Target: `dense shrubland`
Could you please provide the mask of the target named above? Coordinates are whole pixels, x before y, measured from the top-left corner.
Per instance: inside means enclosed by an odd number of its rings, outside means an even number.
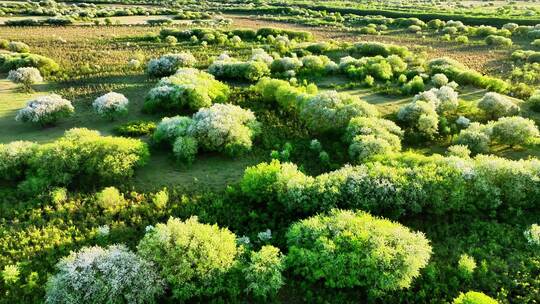
[[[50,110],[21,110],[20,120],[34,120],[45,125],[68,120],[70,126],[89,116],[90,123],[104,131],[141,140],[99,135],[97,131],[74,129],[46,143],[19,141],[0,145],[0,246],[0,302],[124,302],[345,302],[418,303],[535,303],[540,293],[538,248],[540,241],[538,221],[540,166],[535,156],[540,137],[533,112],[539,95],[515,84],[533,75],[535,53],[516,51],[513,58],[523,71],[509,82],[471,70],[456,60],[442,58],[431,60],[417,49],[375,42],[313,42],[310,33],[292,30],[199,28],[186,30],[180,26],[141,36],[102,38],[97,46],[109,45],[129,51],[119,66],[100,67],[97,59],[76,71],[65,69],[66,60],[61,60],[63,77],[74,75],[92,76],[92,85],[71,89],[87,80],[73,79],[66,83],[50,83],[73,104],[58,96]],[[510,23],[500,26],[475,26],[459,21],[350,15],[291,7],[282,12],[319,25],[349,24],[368,35],[385,35],[391,32],[419,39],[438,37],[474,43],[489,51],[483,40],[498,44],[530,44],[535,29]],[[246,163],[252,158],[264,161],[245,170],[238,183],[229,183],[225,189],[207,189],[206,181],[190,175],[209,161],[219,160],[217,171],[231,171],[229,164]],[[149,161],[155,166],[144,170],[164,170],[163,181],[177,173],[194,179],[193,185],[175,180],[163,188],[159,177],[151,191],[139,193],[136,170]],[[103,10],[112,15],[175,14],[174,19],[209,18],[204,12],[129,7]],[[43,12],[99,11],[99,6],[66,8],[62,3]],[[61,68],[41,67],[29,58],[24,66],[35,66],[46,77]],[[129,121],[109,122],[98,120],[92,112],[111,120],[126,114],[129,103]],[[1,53],[2,58],[35,56],[25,53]],[[64,126],[49,129],[27,128],[42,135]],[[32,51],[45,49],[41,44],[29,39]],[[532,97],[525,103],[504,95]],[[50,0],[37,4],[12,4],[44,8]],[[0,39],[0,48],[8,48],[10,43]],[[345,92],[357,88],[362,97]],[[78,117],[69,118],[75,104]],[[476,87],[489,89],[477,96]],[[19,67],[11,62],[6,72]],[[150,159],[146,140],[155,158]],[[266,11],[275,7],[252,8]]]

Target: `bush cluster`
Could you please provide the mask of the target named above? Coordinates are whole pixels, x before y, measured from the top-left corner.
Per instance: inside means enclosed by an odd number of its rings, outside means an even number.
[[[84,187],[86,181],[91,185],[95,185],[120,182],[133,175],[134,169],[145,164],[149,156],[147,145],[138,140],[119,137],[101,136],[99,132],[86,129],[71,129],[64,134],[64,136],[50,143],[40,145],[16,142],[1,146],[2,150],[1,154],[10,156],[2,161],[2,172],[11,172],[12,177],[2,176],[0,178],[19,182],[22,189],[33,193],[48,187],[77,184]]]
[[[150,112],[156,112],[177,113],[183,110],[188,109],[193,111],[203,107],[209,107],[214,103],[225,102],[228,98],[230,91],[228,86],[214,79],[212,75],[196,69],[190,68],[181,68],[173,76],[162,78],[158,83],[148,94],[145,100],[144,109]]]
[[[347,166],[339,170],[313,177],[302,174],[295,165],[276,161],[247,168],[240,184],[243,193],[256,202],[274,211],[280,210],[292,214],[310,214],[334,208],[359,209],[394,218],[419,214],[442,214],[450,212],[462,212],[474,214],[478,212],[495,212],[499,210],[516,209],[524,210],[538,208],[540,201],[538,182],[538,161],[534,160],[513,161],[492,156],[483,156],[472,159],[438,156],[422,156],[411,153],[402,153],[393,155],[389,154],[364,165],[353,167]]]
[[[95,112],[100,116],[110,120],[113,120],[128,113],[128,108],[129,100],[122,94],[114,92],[110,92],[101,96],[94,100],[92,104]]]
[[[25,107],[19,110],[15,118],[18,121],[35,123],[44,126],[54,125],[60,118],[68,117],[74,113],[74,108],[69,100],[67,100],[56,94],[49,95],[41,96],[33,100],[29,101]]]
[[[222,55],[209,66],[208,69],[209,73],[218,78],[233,79],[252,81],[256,81],[270,74],[269,64],[272,62],[273,58],[261,50],[255,50],[250,60],[245,62],[241,61],[237,61],[227,55]]]
[[[432,60],[427,63],[428,72],[432,75],[440,73],[445,74],[450,80],[454,81],[460,85],[472,85],[480,88],[484,88],[494,92],[503,93],[509,89],[508,83],[500,79],[483,75],[476,71],[467,68],[462,64],[450,58],[442,57],[444,58],[437,58]]]
[[[162,77],[169,76],[175,74],[178,69],[181,68],[193,67],[197,62],[196,58],[192,54],[188,52],[173,54],[167,54],[162,56],[157,59],[152,59],[148,62],[147,67],[147,72],[149,76],[156,77]]]
[[[422,233],[416,233],[397,223],[373,217],[367,213],[359,212],[333,210],[327,215],[321,215],[312,217],[293,224],[287,233],[287,243],[289,251],[287,258],[287,264],[291,269],[293,273],[310,283],[322,282],[328,288],[347,288],[360,287],[369,291],[372,295],[399,290],[410,286],[414,278],[420,276],[420,270],[426,266],[431,254],[431,247],[428,241]]]
[[[34,67],[38,69],[43,76],[49,76],[58,72],[60,69],[59,65],[53,60],[49,58],[39,55],[24,53],[0,53],[0,72],[8,72],[23,67]]]

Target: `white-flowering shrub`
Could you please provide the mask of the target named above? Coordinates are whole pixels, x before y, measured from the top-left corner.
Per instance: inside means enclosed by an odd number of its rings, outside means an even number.
[[[271,65],[271,68],[272,72],[279,73],[283,73],[289,71],[298,71],[302,66],[302,61],[297,58],[298,57],[282,57],[284,58],[279,58],[274,60]]]
[[[411,131],[428,138],[433,138],[438,132],[438,116],[435,105],[433,103],[420,100],[416,100],[400,108],[397,114],[398,120],[404,122]]]
[[[233,36],[230,40],[230,42],[234,45],[240,45],[242,41],[242,39],[238,36],[237,35]]]
[[[533,120],[517,116],[512,117],[503,117],[493,123],[492,134],[492,139],[497,141],[498,143],[513,146],[526,144],[539,137],[540,134],[538,129]]]
[[[217,80],[211,75],[203,71],[191,68],[181,68],[173,76],[162,78],[155,87],[148,94],[145,100],[144,109],[150,112],[178,112],[186,109],[197,110],[202,107],[209,107],[215,102],[225,102],[228,98],[230,91],[229,87],[225,84]]]
[[[155,77],[159,77],[168,76],[174,74],[179,68],[186,67],[193,67],[197,62],[196,58],[192,54],[188,52],[182,52],[184,53],[172,54],[168,54],[164,55],[157,59],[153,59],[149,61],[147,67],[147,71],[149,75]]]
[[[432,88],[432,89],[418,94],[413,98],[413,102],[419,101],[419,100],[427,102],[433,105],[436,109],[437,113],[442,115],[446,113],[455,111],[459,105],[458,94],[452,87],[447,86],[443,86],[439,88]]]
[[[302,64],[302,71],[306,73],[320,73],[325,71],[328,64],[329,66],[330,62],[333,62],[326,56],[322,55],[318,56],[313,55],[309,55],[301,58]]]
[[[198,143],[196,139],[190,136],[181,136],[176,139],[173,144],[173,153],[178,160],[185,163],[190,164],[193,162],[198,151]]]
[[[193,115],[193,122],[188,130],[188,135],[194,137],[198,142],[200,147],[209,151],[217,151],[224,152],[230,156],[234,156],[250,150],[252,146],[252,140],[259,130],[259,125],[252,111],[243,109],[239,106],[228,104],[215,104],[211,107],[201,109]]]
[[[30,51],[30,47],[25,43],[17,41],[11,41],[8,45],[8,50],[12,52],[21,53],[29,53]]]
[[[459,116],[457,120],[456,119],[456,124],[461,128],[467,128],[470,124],[471,123],[470,119],[467,118],[463,116]]]
[[[257,61],[265,63],[269,67],[272,63],[274,59],[272,56],[267,53],[264,49],[258,48],[256,49],[252,49],[252,55],[249,61]]]
[[[117,117],[128,114],[128,106],[129,102],[127,98],[122,94],[114,92],[110,92],[106,94],[99,97],[94,101],[92,105],[95,111],[98,115],[111,120]]]
[[[540,225],[536,224],[532,224],[524,233],[524,235],[527,241],[530,245],[533,245],[540,246]]]
[[[167,143],[172,144],[178,137],[187,136],[188,129],[192,122],[191,118],[183,116],[176,116],[174,117],[167,117],[163,118],[159,124],[157,125],[153,135],[153,141],[158,144],[163,143]]]
[[[141,63],[138,59],[130,59],[127,64],[128,68],[134,70],[136,70],[140,68],[142,64]]]
[[[377,137],[373,135],[359,135],[354,137],[350,146],[349,147],[349,155],[352,160],[356,163],[361,163],[373,156],[382,154],[386,154],[391,152],[395,150],[389,142],[383,138]]]
[[[43,81],[40,71],[36,68],[32,67],[23,67],[15,70],[11,70],[8,74],[8,79],[14,83],[18,84],[22,84],[26,90],[31,90],[31,85]]]
[[[15,118],[17,121],[37,123],[43,126],[55,124],[60,118],[67,117],[74,113],[74,108],[69,100],[64,99],[60,96],[55,94],[41,96],[28,102],[26,107],[18,111],[18,112]]]
[[[478,107],[483,110],[489,120],[490,119],[494,120],[501,117],[517,115],[521,109],[507,97],[497,93],[491,92],[487,92],[483,97],[478,103]]]
[[[355,161],[360,162],[374,155],[386,153],[393,151],[399,151],[401,148],[401,139],[403,132],[395,123],[389,120],[373,117],[354,117],[349,123],[345,133],[344,140],[350,144],[349,149],[350,157]]]
[[[433,75],[431,79],[432,83],[437,87],[441,87],[447,85],[449,81],[449,80],[445,74],[439,73],[434,75]]]
[[[472,122],[466,129],[462,129],[455,141],[456,144],[466,146],[471,152],[475,154],[488,152],[491,141],[492,125],[483,125],[476,122]]]
[[[318,133],[337,131],[343,131],[353,117],[363,116],[368,117],[373,117],[378,115],[377,109],[372,105],[359,99],[358,97],[334,91],[326,91],[318,94],[308,100],[301,111],[301,117],[305,122],[311,131]]]
[[[153,303],[159,295],[163,294],[164,290],[163,280],[157,274],[152,264],[142,259],[122,245],[115,245],[107,248],[95,247],[86,247],[77,252],[73,252],[68,256],[62,259],[57,265],[59,272],[47,281],[45,302],[49,304],[98,303]]]

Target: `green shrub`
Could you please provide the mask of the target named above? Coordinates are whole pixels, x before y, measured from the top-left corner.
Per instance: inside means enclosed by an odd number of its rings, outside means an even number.
[[[124,197],[117,188],[113,187],[107,187],[102,190],[96,194],[96,203],[102,208],[111,213],[115,213],[126,207],[127,202]]]
[[[139,120],[137,121],[132,121],[116,126],[114,130],[115,133],[122,136],[133,137],[147,136],[151,134],[155,131],[156,127],[156,123],[149,121]]]
[[[390,55],[397,55],[401,57],[406,57],[409,53],[408,49],[405,47],[394,45],[387,44],[376,42],[361,42],[354,45],[352,50],[354,54],[365,56],[376,56],[378,55],[386,57]]]
[[[466,279],[470,279],[472,277],[477,266],[476,262],[475,262],[474,258],[466,254],[462,254],[458,262],[458,270],[461,276]]]
[[[249,264],[242,270],[247,283],[247,287],[246,291],[258,298],[265,299],[275,297],[280,288],[285,283],[281,272],[285,269],[284,257],[280,252],[278,248],[269,245],[265,245],[257,252],[251,252],[249,258]]]
[[[23,176],[28,168],[29,159],[33,156],[39,146],[35,143],[24,141],[16,141],[6,144],[0,144],[0,179],[7,180],[16,180]]]
[[[17,168],[26,168],[19,176],[12,176],[17,180],[25,180],[20,186],[25,190],[31,192],[40,191],[49,186],[67,186],[75,183],[81,186],[98,185],[116,183],[123,181],[133,175],[134,169],[145,164],[149,154],[146,144],[138,140],[119,137],[100,136],[98,132],[85,129],[71,129],[64,134],[64,136],[50,143],[38,145],[35,151],[24,164],[15,162],[9,166],[14,166],[13,174]]]
[[[149,112],[170,112],[174,113],[179,112],[185,109],[196,110],[203,107],[208,107],[215,103],[226,102],[231,91],[227,85],[215,80],[213,76],[205,72],[190,68],[181,68],[174,75],[161,79],[156,86],[148,94],[145,100],[144,109]]]
[[[536,112],[540,112],[540,91],[537,91],[533,93],[527,102],[531,109]]]
[[[469,43],[469,38],[466,36],[462,35],[455,37],[455,41],[461,44],[465,44]]]
[[[462,292],[458,297],[453,300],[452,304],[498,304],[498,302],[490,297],[480,292],[470,291],[464,294]]]
[[[184,137],[179,137],[174,141],[173,146],[173,153],[178,160],[185,163],[190,164],[193,162],[198,151],[198,143],[196,139],[192,137],[188,136],[182,136]]]
[[[361,287],[373,295],[404,289],[409,287],[414,279],[420,275],[420,270],[426,266],[431,254],[431,246],[422,233],[416,233],[401,225],[387,220],[373,217],[367,213],[359,212],[333,210],[327,215],[319,215],[303,220],[292,225],[287,233],[287,243],[289,251],[287,258],[287,265],[294,274],[311,283],[322,282],[326,288],[346,288]]]
[[[195,216],[185,221],[174,218],[170,218],[165,224],[158,224],[148,231],[137,247],[139,255],[156,265],[160,274],[167,282],[175,299],[183,301],[193,298],[212,297],[226,291],[229,285],[226,276],[235,266],[235,261],[239,253],[237,248],[235,235],[227,229],[220,228],[216,225],[200,224]]]
[[[378,112],[376,108],[368,103],[359,99],[358,97],[333,91],[328,91],[319,94],[309,99],[302,108],[300,119],[304,120],[308,128],[315,133],[336,132],[343,132],[350,120],[354,117],[361,116],[370,117],[377,116]]]
[[[493,35],[488,35],[490,36],[486,37],[485,41],[487,45],[502,46],[508,47],[513,45],[512,39],[501,36]]]
[[[22,67],[34,67],[38,69],[43,76],[49,76],[58,72],[60,69],[57,63],[51,59],[43,56],[32,54],[8,53],[0,53],[0,72],[7,72],[11,70],[15,70]]]
[[[225,60],[221,61],[218,60],[213,62],[208,69],[211,74],[218,78],[231,79],[235,79],[251,81],[256,81],[270,74],[270,70],[267,64],[263,62],[258,61],[238,62],[229,60]]]

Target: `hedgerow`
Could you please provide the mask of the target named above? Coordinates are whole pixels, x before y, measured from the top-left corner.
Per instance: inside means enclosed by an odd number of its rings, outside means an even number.
[[[0,72],[7,72],[23,67],[34,67],[38,69],[43,76],[49,76],[58,72],[60,69],[59,65],[53,60],[49,58],[39,55],[24,53],[25,54],[17,53],[0,53]]]
[[[272,210],[286,210],[288,214],[311,214],[334,208],[347,208],[364,210],[377,214],[397,218],[417,214],[442,214],[452,212],[496,212],[502,210],[524,210],[538,208],[538,168],[539,164],[537,160],[513,161],[491,156],[484,156],[471,159],[463,159],[452,157],[433,156],[429,157],[410,153],[386,154],[375,161],[354,167],[347,166],[339,170],[314,177],[307,176],[298,170],[296,166],[286,163],[281,164],[277,161],[248,168],[240,184],[243,193],[254,200]]]
[[[15,148],[17,144],[12,144],[2,147],[4,153],[11,155],[2,166],[4,172],[12,171],[12,176],[7,179],[20,182],[20,187],[26,191],[33,192],[52,186],[67,186],[75,184],[83,186],[85,181],[91,181],[94,185],[119,182],[132,176],[135,169],[145,164],[149,156],[148,148],[144,143],[138,140],[119,137],[101,136],[99,132],[86,129],[71,129],[58,139],[50,143],[38,145],[31,145],[23,149]],[[33,151],[32,155],[28,155],[28,151]]]

